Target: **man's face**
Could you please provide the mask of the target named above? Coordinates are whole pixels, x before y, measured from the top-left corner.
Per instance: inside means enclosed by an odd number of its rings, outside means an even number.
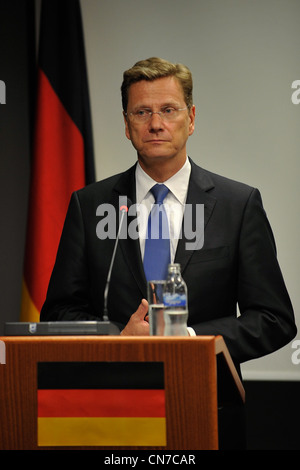
[[[175,77],[165,77],[151,81],[142,81],[132,84],[129,89],[128,99],[127,118],[125,116],[125,132],[128,139],[130,139],[138,154],[139,160],[147,166],[154,164],[159,160],[176,159],[178,163],[183,164],[186,158],[186,144],[188,137],[194,132],[195,110],[194,105],[190,110],[186,109],[179,112],[175,119],[170,121],[165,120],[158,114],[153,114],[147,122],[136,122],[130,118],[129,113],[142,109],[148,109],[154,112],[157,112],[170,107],[177,109],[186,108],[183,91],[179,82]]]

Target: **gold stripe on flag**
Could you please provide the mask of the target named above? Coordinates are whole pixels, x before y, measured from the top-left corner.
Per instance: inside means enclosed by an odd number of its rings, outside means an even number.
[[[38,418],[38,445],[41,446],[166,446],[166,418],[141,418],[129,417],[113,418],[109,417],[101,418],[45,418]]]

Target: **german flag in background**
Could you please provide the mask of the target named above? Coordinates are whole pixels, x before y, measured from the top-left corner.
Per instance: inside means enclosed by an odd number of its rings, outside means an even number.
[[[166,446],[166,439],[164,373],[163,362],[61,362],[49,363],[38,363],[38,446]]]
[[[83,34],[79,0],[43,0],[41,8],[36,111],[30,193],[28,211],[27,237],[25,251],[21,314],[21,321],[39,321],[39,314],[44,301],[55,259],[65,217],[72,192],[95,180],[92,133]]]

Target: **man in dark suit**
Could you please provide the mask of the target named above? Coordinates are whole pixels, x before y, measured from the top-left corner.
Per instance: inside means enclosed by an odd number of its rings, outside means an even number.
[[[113,237],[104,237],[98,232],[105,215],[98,208],[113,207],[119,219],[120,204],[143,204],[149,211],[154,199],[149,189],[156,183],[163,183],[170,189],[164,204],[175,207],[175,216],[172,221],[177,227],[183,223],[184,206],[204,205],[204,244],[200,243],[192,249],[187,249],[187,239],[183,229],[181,238],[171,241],[171,261],[180,263],[182,274],[188,288],[189,334],[206,335],[222,335],[235,364],[270,353],[288,343],[296,334],[293,310],[277,260],[273,235],[264,211],[258,190],[248,186],[211,173],[197,166],[187,157],[186,144],[195,127],[195,109],[192,99],[192,80],[190,72],[185,66],[172,64],[161,59],[152,58],[140,62],[123,74],[122,97],[126,137],[130,139],[137,152],[138,162],[127,171],[91,185],[73,194],[71,200],[46,300],[41,313],[41,321],[60,320],[93,320],[102,318],[104,290],[115,241]],[[108,299],[109,319],[119,325],[122,335],[149,335],[146,279],[143,264],[145,223],[139,219],[139,237],[128,236],[120,239],[113,268]],[[128,226],[135,220],[128,212],[127,222]]]

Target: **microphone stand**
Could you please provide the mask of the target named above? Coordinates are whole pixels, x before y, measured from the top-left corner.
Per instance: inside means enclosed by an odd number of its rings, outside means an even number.
[[[121,217],[118,231],[115,243],[112,257],[109,269],[105,288],[104,295],[104,302],[103,317],[103,321],[109,321],[107,304],[108,300],[108,293],[109,289],[112,270],[117,249],[121,230],[125,213],[128,211],[128,207],[124,205],[120,207],[120,209],[122,213]]]

